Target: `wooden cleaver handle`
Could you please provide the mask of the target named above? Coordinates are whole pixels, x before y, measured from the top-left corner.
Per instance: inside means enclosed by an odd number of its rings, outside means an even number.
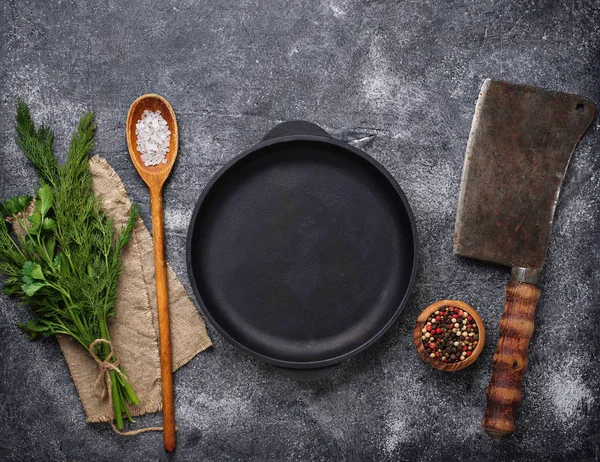
[[[515,430],[516,413],[522,397],[522,383],[528,360],[528,347],[534,328],[534,316],[537,303],[540,297],[540,288],[528,283],[511,280],[506,287],[506,298],[504,311],[500,321],[499,334],[499,341],[493,359],[493,370],[491,379],[486,392],[487,403],[486,408],[482,421],[482,426],[491,438],[499,440],[511,435]]]

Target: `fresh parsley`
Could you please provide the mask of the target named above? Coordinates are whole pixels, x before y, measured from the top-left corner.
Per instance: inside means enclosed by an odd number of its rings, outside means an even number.
[[[27,196],[12,197],[0,202],[0,274],[4,275],[3,292],[30,305],[33,311],[33,318],[18,326],[29,334],[30,339],[61,334],[73,338],[88,350],[95,339],[111,340],[106,320],[115,315],[118,278],[121,266],[120,253],[129,240],[139,216],[137,207],[132,207],[126,224],[117,233],[112,219],[103,210],[101,200],[95,197],[91,189],[92,181],[88,166],[88,159],[94,145],[95,127],[92,113],[84,114],[71,140],[67,161],[60,166],[53,152],[53,132],[47,127],[36,128],[26,104],[19,100],[15,119],[16,143],[37,170],[39,184],[35,197]],[[126,379],[112,369],[110,375],[112,401],[117,428],[123,428],[123,415],[133,421],[127,406],[140,403],[138,397]],[[114,355],[108,359],[110,347],[103,343],[96,347],[95,354],[103,361],[118,362]]]

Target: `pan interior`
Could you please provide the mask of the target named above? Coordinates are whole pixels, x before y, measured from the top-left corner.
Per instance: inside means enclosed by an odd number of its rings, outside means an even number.
[[[371,163],[357,154],[336,145],[318,141],[300,140],[266,146],[234,162],[213,184],[200,204],[190,236],[190,266],[194,283],[205,312],[220,331],[240,346],[275,362],[317,362],[339,357],[365,345],[394,319],[408,289],[415,257],[411,223],[406,209],[392,183]]]

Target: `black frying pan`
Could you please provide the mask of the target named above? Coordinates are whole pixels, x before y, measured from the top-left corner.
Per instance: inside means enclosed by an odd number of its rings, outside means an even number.
[[[371,345],[386,332],[397,318],[409,296],[416,273],[417,239],[415,221],[405,196],[389,173],[378,163],[360,150],[332,138],[321,128],[307,121],[284,122],[269,132],[262,142],[232,160],[213,177],[197,202],[188,232],[187,245],[187,265],[192,287],[204,314],[224,337],[242,350],[282,369],[288,375],[300,380],[318,379],[328,374],[335,366]]]

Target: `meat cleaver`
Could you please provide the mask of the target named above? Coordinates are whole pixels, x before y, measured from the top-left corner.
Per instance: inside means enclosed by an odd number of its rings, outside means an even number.
[[[482,422],[483,429],[494,439],[501,439],[515,432],[516,412],[522,396],[522,381],[527,365],[528,345],[534,329],[534,314],[540,295],[539,281],[559,192],[571,155],[577,143],[594,117],[595,105],[585,97],[487,79],[483,84],[476,107],[465,156],[457,212],[454,241],[454,254],[512,267],[511,278],[506,287],[504,311],[500,319],[498,344],[493,359],[493,373],[486,393],[487,403]]]

